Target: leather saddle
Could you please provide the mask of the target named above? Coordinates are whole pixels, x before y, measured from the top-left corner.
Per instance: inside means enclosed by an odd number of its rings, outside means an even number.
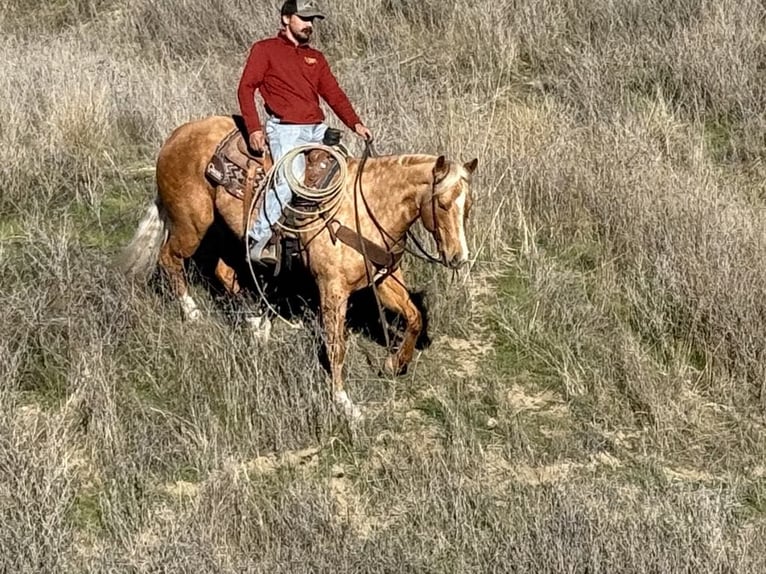
[[[209,180],[215,184],[223,186],[227,192],[241,200],[245,200],[245,189],[248,168],[255,165],[255,176],[252,183],[254,190],[272,167],[271,157],[251,149],[247,140],[247,133],[242,116],[232,115],[236,127],[221,140],[207,165],[205,173]]]

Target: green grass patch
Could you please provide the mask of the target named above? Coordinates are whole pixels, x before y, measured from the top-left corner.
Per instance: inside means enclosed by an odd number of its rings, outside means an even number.
[[[19,215],[8,215],[0,219],[0,243],[13,241],[24,237],[25,232],[22,217]]]
[[[38,332],[30,335],[26,342],[26,349],[17,380],[17,388],[28,396],[30,400],[46,408],[55,408],[65,401],[69,393],[69,384],[70,360],[66,347],[61,346],[60,339]]]
[[[748,482],[742,487],[740,497],[742,505],[741,511],[743,515],[749,518],[766,518],[766,478],[762,477]]]
[[[70,523],[79,531],[97,535],[103,534],[105,530],[103,520],[104,519],[101,504],[102,491],[92,484],[81,489],[76,496],[69,510],[68,515]]]
[[[449,416],[444,404],[439,398],[431,396],[422,399],[416,402],[415,409],[421,412],[432,420],[442,425],[447,425],[449,418]]]
[[[536,299],[529,280],[516,269],[510,269],[495,281],[496,295],[494,303],[496,311],[489,319],[489,325],[495,337],[495,350],[494,357],[495,367],[503,378],[508,379],[522,377],[531,382],[543,383],[550,380],[555,374],[539,354],[533,351],[534,341],[530,338],[522,337],[522,333],[529,326],[522,323],[534,312]]]
[[[149,185],[144,178],[136,177],[129,179],[111,179],[104,187],[104,193],[92,204],[82,201],[74,202],[69,210],[77,232],[78,239],[83,246],[109,252],[115,251],[126,244],[132,236],[149,196],[146,189]]]

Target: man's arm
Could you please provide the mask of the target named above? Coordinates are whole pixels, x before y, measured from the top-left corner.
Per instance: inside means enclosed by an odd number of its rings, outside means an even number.
[[[321,67],[318,86],[319,95],[325,100],[333,111],[346,126],[358,133],[358,126],[364,126],[345,93],[339,85],[325,58],[321,57],[319,61]]]
[[[267,68],[267,59],[259,43],[255,43],[252,47],[243,70],[238,89],[238,98],[241,112],[249,135],[262,130],[262,126],[258,114],[255,101],[255,94],[262,82]]]

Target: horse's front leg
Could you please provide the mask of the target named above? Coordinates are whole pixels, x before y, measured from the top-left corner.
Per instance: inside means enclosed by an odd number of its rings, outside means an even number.
[[[345,322],[349,292],[336,284],[324,284],[320,280],[320,302],[322,322],[325,334],[325,343],[330,367],[334,400],[343,408],[345,414],[352,418],[358,418],[361,414],[358,408],[353,404],[344,388],[342,372],[346,349]]]
[[[398,313],[406,319],[406,325],[404,338],[397,352],[388,357],[385,364],[386,370],[392,374],[397,375],[404,373],[413,357],[416,344],[423,327],[421,313],[413,302],[404,283],[401,271],[397,270],[396,272],[382,281],[378,287],[378,291],[381,302],[388,309]]]

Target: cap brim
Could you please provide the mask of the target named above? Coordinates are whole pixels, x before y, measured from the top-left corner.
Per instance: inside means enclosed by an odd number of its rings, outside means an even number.
[[[298,16],[305,19],[315,18],[324,19],[326,15],[316,10],[305,10],[294,13]]]

